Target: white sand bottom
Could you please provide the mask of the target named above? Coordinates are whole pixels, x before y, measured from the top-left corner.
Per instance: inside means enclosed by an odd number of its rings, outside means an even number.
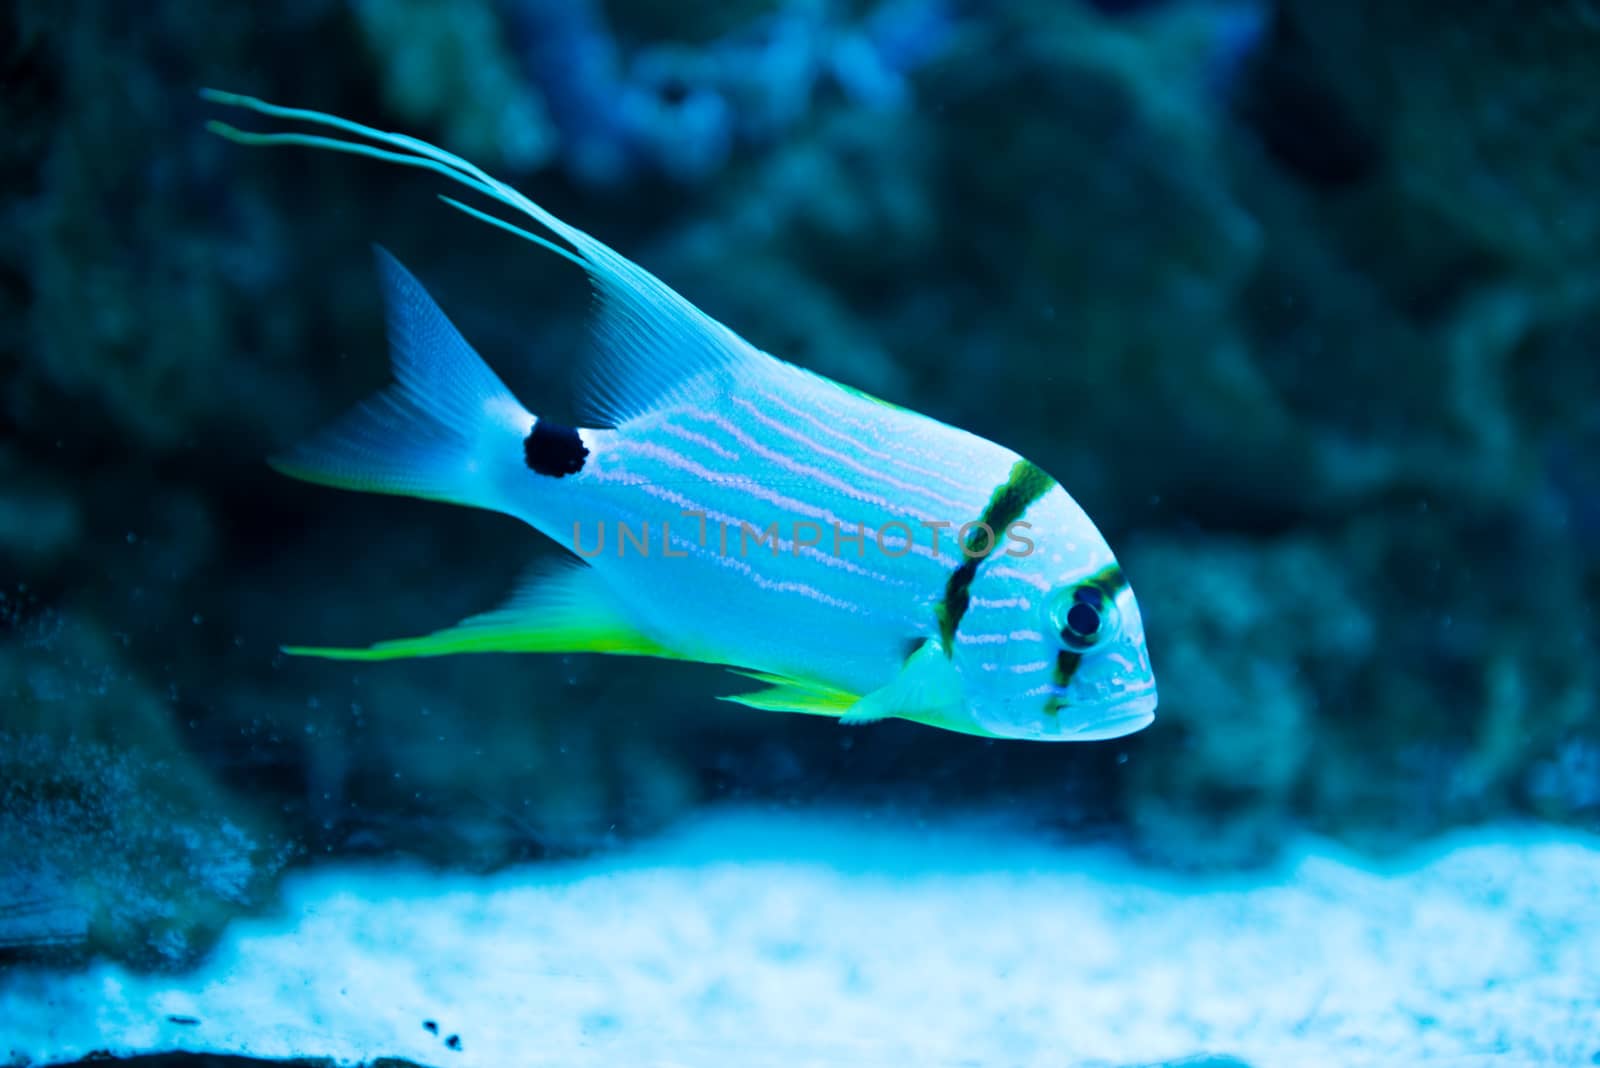
[[[326,866],[290,879],[279,915],[237,922],[201,969],[183,976],[142,976],[108,964],[70,975],[18,969],[0,975],[0,1062],[52,1064],[101,1050],[120,1055],[179,1050],[361,1062],[384,1056],[463,1068],[612,1065],[758,1066],[775,1065],[1006,1066],[1152,1063],[1206,1053],[1235,1056],[1253,1066],[1591,1063],[1600,1053],[1600,842],[1555,832],[1503,829],[1445,841],[1406,862],[1375,869],[1322,842],[1306,840],[1275,870],[1243,877],[1193,880],[1139,866],[1110,848],[1061,845],[990,822],[940,827],[898,825],[891,817],[732,811],[709,814],[626,853],[475,877],[396,866]]]

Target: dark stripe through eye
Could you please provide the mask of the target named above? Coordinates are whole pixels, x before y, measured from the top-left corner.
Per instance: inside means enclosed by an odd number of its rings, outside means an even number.
[[[1061,650],[1057,656],[1054,677],[1054,684],[1058,691],[1064,690],[1070,682],[1082,659],[1080,655],[1068,650]]]
[[[1127,585],[1127,581],[1118,563],[1111,563],[1082,582],[1077,589],[1079,595],[1091,590],[1096,590],[1108,601],[1114,601],[1118,595]]]

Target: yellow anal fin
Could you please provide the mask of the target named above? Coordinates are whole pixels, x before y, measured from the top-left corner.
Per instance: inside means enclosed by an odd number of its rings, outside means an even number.
[[[676,658],[677,654],[639,631],[614,593],[597,572],[586,565],[563,561],[556,567],[545,565],[532,571],[520,581],[511,597],[499,609],[467,618],[454,626],[427,635],[382,641],[368,648],[289,646],[282,650],[287,654],[345,660],[370,661],[476,653],[602,653]]]
[[[767,688],[749,693],[724,696],[720,699],[763,710],[840,717],[859,699],[857,695],[832,688],[822,684],[779,675],[746,671],[735,671],[735,673],[767,684]]]

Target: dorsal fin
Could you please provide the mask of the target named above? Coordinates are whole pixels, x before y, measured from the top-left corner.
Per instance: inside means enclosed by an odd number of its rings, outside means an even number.
[[[596,292],[598,357],[586,380],[583,415],[602,425],[617,426],[670,403],[696,397],[703,391],[724,391],[738,369],[775,361],[699,310],[650,273],[576,227],[570,225],[474,165],[442,149],[406,135],[385,132],[324,113],[275,105],[247,96],[202,89],[203,99],[269,116],[330,128],[373,142],[302,133],[251,134],[213,120],[207,128],[235,142],[250,145],[294,145],[326,149],[433,171],[523,214],[569,245],[571,249],[445,196],[443,200],[466,213],[556,252],[585,270]]]
[[[670,404],[730,392],[741,365],[772,360],[721,324],[711,319],[652,275],[601,245],[609,257],[589,272],[597,295],[594,325],[598,351],[585,377],[580,409],[586,417],[606,426],[617,426]]]

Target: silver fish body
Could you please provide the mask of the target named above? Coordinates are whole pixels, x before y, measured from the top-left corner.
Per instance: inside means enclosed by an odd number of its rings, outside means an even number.
[[[511,513],[570,550],[573,562],[532,574],[503,607],[433,635],[384,642],[367,649],[297,648],[292,652],[360,660],[482,651],[595,652],[672,657],[728,665],[765,687],[728,698],[758,708],[832,715],[850,723],[898,717],[977,735],[1048,740],[1108,738],[1138,730],[1152,720],[1157,697],[1137,602],[1104,538],[1069,494],[1028,460],[991,441],[871,397],[760,352],[630,261],[470,165],[426,143],[310,112],[212,92],[212,100],[337,129],[362,141],[305,134],[248,134],[214,123],[215,130],[239,142],[320,146],[433,170],[530,217],[565,246],[450,200],[457,207],[554,251],[586,269],[600,299],[596,327],[601,343],[583,427],[557,426],[525,408],[455,330],[415,279],[386,253],[378,253],[397,383],[278,464],[291,475],[346,488],[438,499]]]

